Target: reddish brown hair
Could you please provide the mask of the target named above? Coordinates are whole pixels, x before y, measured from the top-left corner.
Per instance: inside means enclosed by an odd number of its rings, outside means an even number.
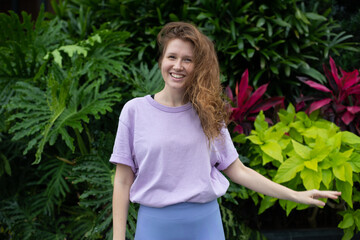
[[[226,106],[225,102],[222,98],[223,89],[220,80],[220,71],[216,52],[212,41],[198,30],[194,25],[183,22],[172,22],[165,25],[159,33],[157,37],[160,52],[159,63],[161,67],[161,62],[169,40],[178,39],[191,42],[194,47],[193,61],[194,65],[194,69],[186,86],[185,97],[190,101],[197,112],[201,122],[203,130],[208,139],[212,140],[218,136],[221,130],[228,121],[229,117],[229,112]]]

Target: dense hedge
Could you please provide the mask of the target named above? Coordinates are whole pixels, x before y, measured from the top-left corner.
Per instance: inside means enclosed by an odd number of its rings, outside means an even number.
[[[111,152],[119,114],[124,103],[131,98],[159,91],[163,83],[156,65],[158,55],[155,38],[160,28],[168,21],[187,21],[195,24],[214,41],[222,71],[224,86],[234,87],[246,68],[250,73],[250,84],[256,88],[264,83],[270,82],[268,94],[285,96],[286,102],[293,102],[303,88],[296,75],[307,76],[323,84],[326,80],[322,73],[321,66],[331,55],[341,60],[341,53],[357,51],[349,33],[343,31],[332,17],[329,3],[318,4],[314,1],[282,0],[270,1],[215,1],[209,0],[189,1],[153,0],[149,1],[137,0],[121,1],[105,0],[63,0],[52,2],[55,15],[41,11],[35,23],[27,13],[22,13],[21,18],[12,12],[0,14],[0,220],[0,239],[112,239],[111,197],[114,168],[108,161]],[[244,239],[252,237],[261,238],[260,234],[249,229],[248,223],[253,228],[260,227],[259,222],[253,224],[249,220],[235,214],[239,208],[232,204],[249,197],[249,192],[239,186],[231,186],[229,193],[222,200],[221,208],[227,239],[236,239],[241,233]],[[127,236],[131,240],[135,228],[136,206],[131,204]],[[249,201],[242,200],[257,211],[258,207]],[[246,152],[240,152],[246,160]]]

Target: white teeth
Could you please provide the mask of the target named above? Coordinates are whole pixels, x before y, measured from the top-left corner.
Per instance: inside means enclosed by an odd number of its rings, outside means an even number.
[[[175,78],[178,78],[179,79],[184,77],[184,75],[182,75],[171,73],[171,76]]]

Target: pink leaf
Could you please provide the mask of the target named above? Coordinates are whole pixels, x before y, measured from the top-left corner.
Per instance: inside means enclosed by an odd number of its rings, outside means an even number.
[[[305,106],[305,102],[304,101],[300,101],[302,102],[297,103],[295,107],[296,111],[297,112],[302,110]]]
[[[339,88],[342,88],[342,84],[339,78],[338,72],[335,62],[332,58],[333,57],[330,57],[330,61],[329,59],[331,69],[332,75],[336,83]]]
[[[231,109],[232,113],[231,118],[238,121],[241,121],[242,119],[243,108],[233,108]]]
[[[360,94],[360,85],[356,85],[356,86],[351,87],[347,89],[347,93],[348,95],[355,94]]]
[[[358,70],[354,70],[354,71],[349,73],[344,71],[343,76],[341,79],[343,85],[343,89],[346,89],[350,87],[359,82],[360,79],[358,78],[359,72],[358,74]]]
[[[355,115],[350,112],[346,111],[348,112],[345,112],[341,118],[343,122],[347,125],[349,125],[353,120],[355,116]]]
[[[233,131],[239,133],[239,134],[243,134],[243,127],[241,125],[237,125],[237,127],[236,125]]]
[[[358,106],[349,106],[345,109],[347,109],[347,111],[353,114],[355,114],[359,112],[360,112],[360,107]]]
[[[328,80],[328,82],[331,88],[335,95],[336,94],[338,93],[338,87],[332,76],[331,72],[330,71],[326,66],[327,65],[323,64],[323,69],[325,73],[325,75]]]
[[[339,103],[335,103],[334,105],[333,103],[333,106],[335,110],[336,113],[339,114],[344,111],[346,110],[346,106],[342,105],[344,104]]]
[[[326,92],[331,93],[332,91],[323,85],[320,84],[310,80],[306,81],[303,82],[311,87],[323,92]]]
[[[244,104],[244,109],[245,107],[246,111],[252,107],[263,95],[266,92],[268,84],[263,84],[265,85],[260,86],[251,96],[248,101]]]
[[[245,102],[248,96],[247,94],[248,88],[248,78],[249,74],[248,73],[248,69],[246,69],[244,73],[242,75],[240,83],[237,87],[238,92],[237,97],[237,101],[238,107],[242,106],[244,102]]]
[[[320,100],[312,103],[310,106],[308,111],[310,112],[308,113],[311,113],[316,110],[330,103],[333,100],[330,98],[325,98],[327,99]]]
[[[234,99],[232,91],[230,87],[228,85],[225,89],[225,93],[227,97],[232,101],[230,102],[234,102]]]

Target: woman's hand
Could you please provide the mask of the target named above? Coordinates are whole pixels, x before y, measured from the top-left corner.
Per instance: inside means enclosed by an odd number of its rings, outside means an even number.
[[[308,190],[310,191],[305,191],[297,192],[297,193],[294,200],[295,201],[299,203],[311,205],[322,206],[322,207],[326,205],[325,204],[323,201],[317,199],[323,198],[338,199],[338,198],[341,194],[341,192],[335,191],[326,191],[312,190]]]

